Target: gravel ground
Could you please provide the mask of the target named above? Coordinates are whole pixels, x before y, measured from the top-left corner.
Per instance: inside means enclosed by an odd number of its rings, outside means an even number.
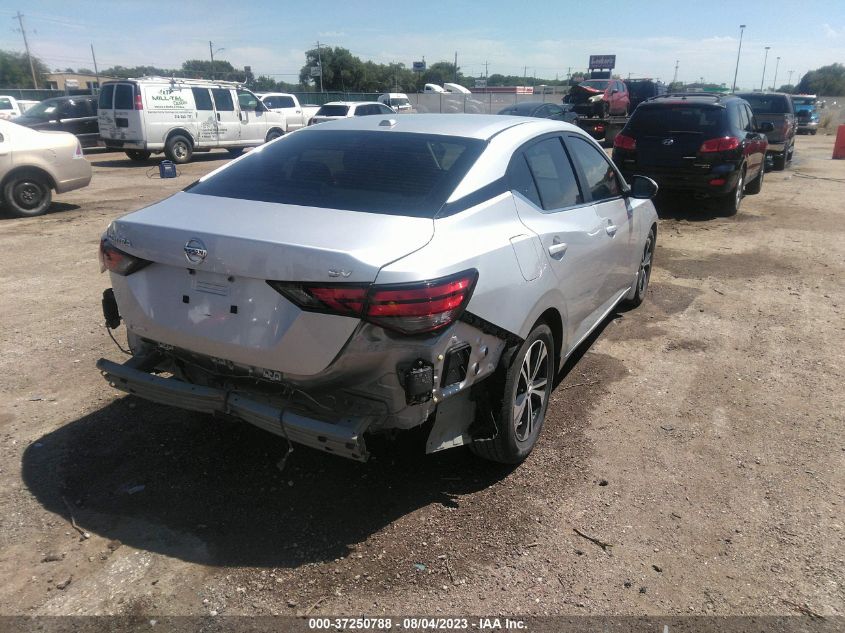
[[[843,380],[845,277],[844,183],[845,162],[831,161],[832,136],[801,137],[792,167],[767,174],[763,194],[746,198],[738,217],[718,218],[699,202],[672,199],[661,204],[656,266],[648,299],[638,310],[613,315],[572,361],[554,395],[540,445],[522,466],[507,469],[480,461],[461,449],[425,457],[414,434],[374,445],[375,459],[362,465],[297,447],[283,473],[275,465],[285,451],[284,441],[243,423],[212,419],[123,396],[108,388],[93,365],[98,357],[121,358],[102,326],[100,294],[109,281],[97,271],[98,237],[111,219],[170,195],[229,158],[223,151],[200,155],[173,181],[147,177],[155,164],[137,165],[114,153],[93,153],[94,179],[91,187],[59,197],[52,214],[31,220],[0,219],[0,487],[0,615],[16,614],[335,614],[424,613],[599,614],[842,615],[845,611]]]

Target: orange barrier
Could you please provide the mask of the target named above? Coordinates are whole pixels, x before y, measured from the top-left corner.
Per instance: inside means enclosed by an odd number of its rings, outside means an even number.
[[[845,159],[845,125],[839,125],[838,127],[837,134],[832,157],[834,159]]]

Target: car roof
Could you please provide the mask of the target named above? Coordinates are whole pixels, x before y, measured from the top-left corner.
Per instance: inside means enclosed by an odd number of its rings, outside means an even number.
[[[361,117],[352,117],[308,128],[303,131],[354,130],[378,130],[470,138],[488,140],[506,130],[519,126],[528,126],[523,128],[527,136],[558,130],[573,131],[586,136],[581,129],[571,125],[548,119],[535,119],[517,116],[470,114],[434,114],[397,115],[376,115]],[[385,119],[395,123],[388,126],[380,125]]]
[[[665,105],[677,105],[680,103],[687,103],[699,105],[704,105],[723,106],[725,103],[742,98],[731,94],[690,93],[667,93],[667,94],[655,96],[648,99],[640,104],[641,106],[646,105],[650,107]]]
[[[748,97],[764,97],[769,96],[790,97],[794,96],[786,93],[776,92],[742,92],[740,93],[735,93],[735,96],[739,97],[744,99]]]
[[[339,105],[346,106],[369,105],[384,105],[379,102],[375,101],[333,101],[322,104],[325,105],[329,105],[334,106]]]

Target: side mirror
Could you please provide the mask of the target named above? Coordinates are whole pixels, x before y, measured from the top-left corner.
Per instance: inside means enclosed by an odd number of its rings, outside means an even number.
[[[758,126],[757,131],[761,133],[766,133],[774,131],[774,127],[773,123],[769,122],[763,122]]]
[[[629,193],[630,197],[637,199],[651,199],[655,197],[659,188],[656,182],[650,178],[640,175],[633,175],[631,182],[631,187]]]

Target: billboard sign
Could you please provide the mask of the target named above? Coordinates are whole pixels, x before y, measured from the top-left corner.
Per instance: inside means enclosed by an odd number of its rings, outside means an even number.
[[[614,69],[615,67],[616,55],[590,55],[589,60],[589,69]]]
[[[426,62],[424,61],[416,61],[412,63],[412,70],[415,72],[424,72],[426,69]]]
[[[312,66],[310,70],[310,73],[311,77],[317,77],[321,76],[322,72],[321,73],[321,68],[318,64],[317,66]]]

